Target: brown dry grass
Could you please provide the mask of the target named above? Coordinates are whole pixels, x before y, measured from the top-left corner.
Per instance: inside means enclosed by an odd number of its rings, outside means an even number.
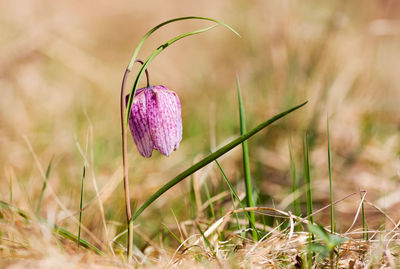
[[[301,140],[305,129],[312,134],[311,158],[314,208],[319,209],[330,203],[326,150],[326,115],[330,116],[333,157],[334,198],[339,200],[354,192],[366,190],[366,213],[369,230],[379,231],[363,253],[359,233],[351,234],[352,240],[345,245],[341,263],[345,268],[351,262],[392,267],[397,262],[399,209],[399,155],[400,45],[400,5],[395,1],[336,1],[331,3],[318,1],[170,1],[163,3],[150,0],[145,3],[121,1],[18,1],[0,1],[0,199],[29,213],[29,223],[7,209],[1,209],[0,266],[12,268],[127,267],[118,251],[124,249],[116,243],[110,243],[123,230],[124,210],[122,194],[118,96],[122,73],[136,43],[147,30],[164,20],[179,16],[202,15],[217,18],[229,24],[242,34],[240,39],[221,28],[183,41],[169,48],[149,67],[153,84],[165,84],[179,93],[183,106],[184,136],[180,149],[169,158],[163,158],[157,154],[150,160],[139,158],[133,143],[129,142],[131,197],[140,204],[161,185],[213,148],[239,133],[235,89],[234,72],[239,71],[244,95],[249,127],[294,104],[309,100],[308,106],[249,141],[253,176],[265,206],[275,207],[286,212],[292,210],[287,199],[290,189],[288,137],[292,137],[300,179],[302,157]],[[188,252],[173,254],[179,244],[163,229],[162,222],[184,239],[199,232],[190,220],[187,182],[169,191],[136,221],[137,260],[145,265],[162,267],[170,263],[179,268],[201,266],[243,266],[249,261],[256,267],[282,267],[286,260],[293,265],[297,254],[304,251],[304,235],[283,230],[258,245],[248,261],[243,257],[256,245],[233,236],[227,247],[214,236],[209,240],[215,249],[229,249],[218,253],[219,265],[201,240],[196,250],[205,258],[200,264]],[[83,148],[88,131],[91,137],[83,222],[85,229],[82,236],[107,253],[106,259],[78,248],[74,244],[59,237],[36,219],[35,212],[46,168],[52,157],[54,164],[40,215],[76,234],[82,162],[77,143]],[[335,205],[337,231],[344,234],[352,224],[360,203],[360,195],[356,194]],[[196,29],[206,24],[202,22],[186,22],[170,25],[147,42],[141,57],[145,57],[161,42],[182,31]],[[241,151],[236,149],[220,160],[225,172],[241,193]],[[210,166],[196,173],[194,180],[200,191],[205,181],[218,194],[222,179],[216,167]],[[220,218],[231,210],[230,193],[214,203]],[[195,214],[204,231],[215,222],[204,207]],[[317,221],[329,226],[329,208],[315,215]],[[350,232],[360,231],[361,223],[359,217]],[[189,223],[187,228],[180,231],[177,223]],[[205,201],[197,200],[199,209]]]

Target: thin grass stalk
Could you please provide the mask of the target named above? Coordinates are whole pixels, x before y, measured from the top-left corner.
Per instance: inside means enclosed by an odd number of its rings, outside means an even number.
[[[251,215],[249,213],[253,211],[249,211],[249,212],[244,209],[246,208],[245,206],[240,199],[238,195],[234,189],[232,185],[228,179],[225,173],[217,160],[215,160],[216,163],[218,167],[221,172],[222,176],[229,188],[231,193],[237,200],[249,222],[251,227],[252,227],[257,234],[258,237],[258,231],[253,228],[254,226],[255,228],[255,222],[251,219]],[[236,210],[236,208],[233,209]]]
[[[191,205],[190,210],[190,217],[193,221],[195,218],[196,213],[197,209],[196,200],[195,194],[196,196],[194,189],[194,185],[193,174],[190,179],[190,185],[189,200]]]
[[[213,247],[212,245],[205,235],[203,231],[198,223],[199,222],[195,222],[196,226],[202,237],[205,243],[205,244],[207,247],[211,252],[215,259],[218,261],[218,260]]]
[[[237,226],[238,231],[239,230],[242,230],[239,220],[239,217],[237,213],[235,213],[235,218]],[[234,210],[238,209],[237,208],[235,204],[235,199],[233,194],[231,191],[230,195],[231,193],[231,198],[233,209]]]
[[[304,139],[304,172],[306,184],[306,191],[307,207],[307,211],[308,219],[313,225],[313,218],[312,214],[313,212],[312,205],[312,201],[311,180],[310,173],[309,152],[309,140],[308,133],[307,133]]]
[[[105,240],[106,238],[107,243],[109,243],[109,237],[104,210],[104,208],[102,200],[99,194],[98,185],[96,181],[94,165],[94,142],[93,125],[86,111],[87,110],[84,110],[85,116],[89,124],[89,145],[91,145],[90,155],[90,159],[88,159],[88,163],[91,163],[91,165],[89,164],[91,176],[92,182],[98,203],[105,235]],[[111,252],[112,252],[114,256],[114,252],[111,245],[109,244]]]
[[[335,231],[334,223],[334,216],[333,197],[333,189],[332,170],[331,151],[330,134],[329,121],[327,118],[327,127],[328,145],[328,158],[329,174],[330,192],[330,201],[331,205],[330,209],[331,219],[331,231],[332,235]]]
[[[364,209],[364,201],[362,201],[361,209],[362,219],[363,234],[362,235],[364,241],[368,240],[368,234],[366,226],[365,214]],[[361,192],[360,193],[361,199],[363,198]]]
[[[42,205],[44,197],[45,190],[46,190],[50,174],[51,170],[52,164],[53,159],[51,159],[47,168],[45,176],[45,179],[43,183],[39,200],[36,211],[36,214],[39,215]],[[12,195],[12,191],[10,194]]]
[[[310,174],[309,153],[309,140],[308,133],[305,134],[303,146],[304,148],[304,172],[306,184],[306,197],[307,209],[308,221],[312,224],[313,224],[312,207],[312,202],[311,181]],[[307,255],[309,268],[311,268],[314,254],[312,253],[308,253]],[[310,246],[314,239],[314,235],[310,232],[309,231],[308,243]]]
[[[246,140],[242,142],[243,166],[244,176],[246,195],[247,207],[254,207],[255,205],[252,195],[253,191],[251,179],[250,164],[248,150],[248,145]],[[246,133],[246,122],[241,91],[238,74],[236,74],[236,78],[238,97],[239,112],[240,120],[240,131],[242,135]],[[256,228],[253,224],[255,223],[255,216],[254,212],[249,212],[250,217],[251,221],[249,221],[249,225],[252,229],[252,235],[254,240],[257,241],[258,237],[256,230]]]
[[[205,194],[206,192],[207,199],[209,203],[209,206],[212,217],[215,221],[216,218],[215,213],[213,206],[213,203],[211,199],[210,193],[208,187],[207,182],[204,182]]]
[[[187,169],[168,182],[157,191],[148,199],[143,203],[141,207],[137,210],[130,220],[132,222],[149,206],[156,200],[164,193],[187,177],[223,155],[254,135],[260,131],[273,123],[281,118],[298,109],[305,105],[307,101],[303,103],[287,110],[274,116],[268,120],[260,124],[243,135],[239,137],[234,140],[213,153],[209,154],[209,155]]]
[[[184,246],[187,251],[199,262],[201,262],[201,261],[190,249],[186,247],[185,242],[186,240],[182,242],[176,234],[171,231],[165,223],[162,223],[163,226],[167,231],[169,233],[179,242],[180,246]]]
[[[88,143],[89,134],[88,132],[86,140],[85,153],[83,157],[84,157],[84,161],[82,177],[81,183],[80,202],[79,218],[78,233],[78,238],[77,243],[79,249],[80,244],[81,228],[82,219],[83,209],[82,211],[83,205],[84,187],[84,185],[86,174],[87,157]],[[47,180],[47,172],[46,174],[46,178],[45,183]]]

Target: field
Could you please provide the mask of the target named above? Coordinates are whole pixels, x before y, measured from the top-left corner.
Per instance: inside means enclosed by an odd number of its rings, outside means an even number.
[[[350,268],[400,268],[400,134],[400,4],[396,1],[243,1],[133,1],[0,0],[0,268]],[[162,195],[134,220],[132,256],[127,258],[127,224],[124,195],[120,108],[120,88],[125,69],[139,41],[153,27],[167,20],[185,16],[205,16],[224,22],[237,31],[240,37],[221,24],[203,33],[187,37],[167,47],[148,66],[151,85],[164,85],[178,94],[182,106],[183,138],[178,149],[167,158],[155,150],[151,158],[141,157],[128,129],[128,160],[130,203],[133,213],[157,190],[180,173],[241,135],[240,106],[244,112],[248,131],[277,114],[308,101],[304,106],[283,117],[247,140],[248,153],[239,145],[181,181]],[[145,43],[137,58],[144,60],[163,43],[180,34],[214,25],[214,21],[196,20],[176,21],[156,31]],[[141,65],[135,64],[127,82],[127,93],[131,88]],[[246,197],[245,181],[251,181],[252,205]],[[238,84],[243,98],[242,107],[238,101]],[[146,81],[143,76],[138,87],[146,87]]]

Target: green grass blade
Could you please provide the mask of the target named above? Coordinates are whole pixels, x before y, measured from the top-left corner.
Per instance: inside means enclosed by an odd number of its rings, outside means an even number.
[[[85,179],[86,173],[86,168],[88,144],[89,133],[87,134],[85,150],[84,161],[82,177],[81,183],[80,202],[79,220],[78,231],[78,238],[77,242],[79,248],[80,245],[81,225],[82,221],[82,217],[83,211],[82,213],[83,204],[84,186]]]
[[[0,200],[0,208],[2,208],[17,212],[17,214],[21,216],[25,221],[29,221],[29,218],[28,213],[18,208],[18,207],[8,203]]]
[[[219,24],[227,28],[240,37],[239,33],[234,30],[233,28],[226,24],[222,22],[221,21],[206,17],[190,16],[186,17],[181,17],[172,19],[164,22],[156,26],[147,32],[144,36],[140,41],[134,52],[130,62],[128,66],[128,70],[131,71],[137,57],[141,48],[146,40],[150,37],[150,35],[160,28],[168,24],[179,21],[186,20],[194,19],[205,20],[211,21]]]
[[[128,124],[129,116],[130,114],[133,102],[133,98],[138,86],[140,80],[144,72],[151,61],[160,53],[166,48],[177,41],[185,37],[205,32],[217,26],[215,25],[209,27],[198,30],[185,33],[177,36],[171,39],[157,48],[147,59],[141,67],[135,79],[129,98],[125,115],[125,119],[127,126]]]
[[[224,180],[228,186],[231,192],[234,196],[244,211],[245,213],[245,206],[240,199],[234,188],[228,179],[222,168],[219,163],[218,160],[215,160],[216,163],[224,179]]]
[[[363,235],[362,233],[363,240],[367,240],[368,242],[368,235],[366,222],[365,217],[364,205],[364,201],[362,201],[361,209],[362,219]],[[361,200],[363,197],[361,193],[360,192]]]
[[[237,228],[238,230],[242,230],[239,219],[238,213],[233,214],[235,215],[236,225],[237,223]],[[236,211],[237,208],[234,201],[235,201],[235,199],[233,194],[231,191],[230,195],[231,193],[231,198],[233,209],[234,210]],[[244,234],[243,235],[244,237]]]
[[[292,180],[292,194],[295,195],[299,191],[296,173],[296,164],[294,158],[293,147],[292,142],[290,137],[289,139],[289,146],[290,166],[290,173]],[[293,207],[294,213],[296,216],[300,216],[300,205],[299,198],[297,197],[293,199]]]
[[[259,236],[258,232],[255,227],[255,220],[252,219],[250,213],[251,211],[246,211],[245,206],[241,200],[240,199],[234,188],[228,179],[225,173],[219,163],[218,160],[215,160],[216,163],[224,179],[230,190],[232,196],[233,195],[234,196],[243,210],[249,222],[250,226],[252,229],[252,233],[253,235],[255,233],[257,237]],[[237,220],[238,226],[240,227],[238,219]],[[237,215],[236,213],[236,217],[238,218]]]
[[[200,233],[201,234],[204,241],[206,245],[212,253],[215,258],[216,258],[213,247],[212,246],[209,240],[208,240],[200,226],[196,221],[195,223],[197,228]]]
[[[52,165],[53,157],[50,161],[45,174],[45,179],[43,183],[39,200],[38,205],[36,210],[36,214],[39,215],[42,205],[44,197],[44,194],[47,187],[48,182],[50,175]]]
[[[242,142],[243,166],[244,176],[246,195],[247,207],[254,207],[255,205],[252,195],[253,191],[251,179],[250,167],[247,140]],[[241,91],[238,74],[236,74],[236,79],[238,99],[239,110],[240,124],[240,131],[242,135],[246,133],[246,122]],[[255,215],[253,211],[249,211],[250,219],[250,226],[252,229],[252,235],[254,240],[257,241],[258,237],[256,229],[253,225],[255,222]]]
[[[182,242],[177,235],[170,230],[165,223],[162,223],[163,227],[167,230],[167,232],[171,234],[179,243],[180,244],[182,245],[183,244]]]
[[[205,194],[206,192],[207,199],[209,203],[209,206],[212,217],[215,221],[216,218],[215,213],[213,205],[210,194],[208,187],[207,182],[204,182]]]
[[[60,235],[65,238],[74,241],[79,242],[79,245],[81,245],[86,248],[94,251],[98,254],[102,256],[106,256],[102,251],[87,241],[81,238],[80,238],[67,230],[56,225],[53,225],[53,230]]]
[[[52,227],[54,231],[65,238],[76,242],[78,239],[78,237],[67,230],[58,226],[54,224],[49,223],[46,219],[39,217],[38,218],[39,221],[48,225]],[[16,212],[27,221],[31,220],[30,219],[27,213],[24,211],[13,205],[11,205],[3,201],[0,201],[0,207],[5,209],[17,211]],[[88,249],[90,249],[103,256],[105,256],[105,254],[99,249],[90,243],[83,239],[80,239],[80,244],[84,247]]]
[[[327,118],[327,127],[328,145],[328,159],[329,173],[330,191],[330,197],[331,207],[330,205],[331,213],[330,211],[331,217],[331,233],[332,233],[336,232],[333,230],[335,229],[334,224],[334,216],[333,197],[333,190],[332,171],[331,150],[330,137],[329,121]]]
[[[306,184],[306,199],[308,220],[310,224],[313,224],[312,209],[312,201],[311,182],[310,173],[309,152],[309,139],[308,134],[307,132],[304,138],[304,172]],[[307,256],[308,260],[308,265],[310,269],[311,267],[314,254],[313,252],[308,252]],[[314,239],[314,234],[310,232],[309,231],[308,244],[310,246],[311,246]]]
[[[168,182],[157,191],[147,200],[143,204],[135,213],[131,218],[130,222],[132,222],[150,205],[158,198],[164,193],[187,177],[195,172],[218,158],[257,133],[281,118],[298,109],[306,104],[307,102],[301,104],[276,115],[249,131],[245,134],[239,137],[234,140],[213,153],[212,153],[184,171]]]
[[[309,144],[308,135],[307,133],[304,139],[304,172],[306,184],[307,207],[307,211],[308,219],[311,223],[312,224],[313,223],[313,219],[312,215],[313,211],[312,206],[312,202],[311,181],[310,173],[309,152]]]
[[[190,181],[190,185],[189,200],[191,205],[190,210],[190,216],[193,221],[196,217],[197,208],[196,201],[196,196],[194,188],[194,183],[193,176],[191,176]]]

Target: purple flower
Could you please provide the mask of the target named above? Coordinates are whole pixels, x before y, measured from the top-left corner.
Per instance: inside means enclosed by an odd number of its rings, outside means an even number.
[[[169,156],[173,151],[178,149],[182,136],[182,130],[181,107],[180,101],[176,93],[161,85],[138,89],[133,100],[131,113],[129,119],[129,126],[135,143],[140,154],[145,157],[151,157],[153,149],[157,150],[165,156]],[[129,95],[125,98],[129,99]]]

